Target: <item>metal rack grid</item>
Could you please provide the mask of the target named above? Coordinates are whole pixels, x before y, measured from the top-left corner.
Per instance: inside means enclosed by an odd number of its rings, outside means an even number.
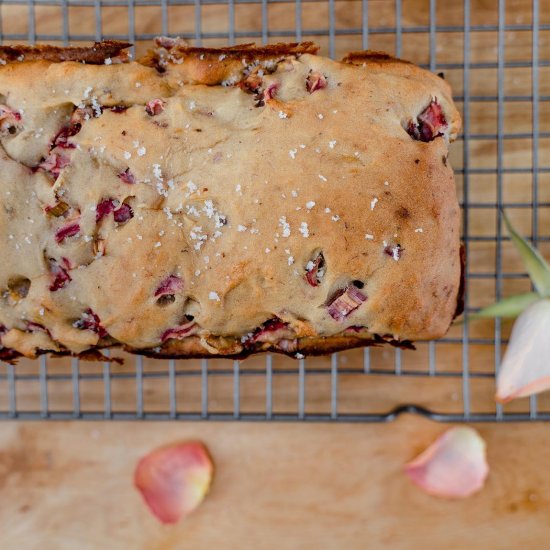
[[[463,238],[468,256],[466,310],[475,312],[484,293],[497,300],[511,287],[530,284],[521,269],[508,269],[507,237],[503,234],[501,208],[522,214],[532,241],[543,248],[550,240],[550,227],[544,214],[550,206],[550,194],[540,192],[550,185],[550,165],[543,163],[540,151],[549,148],[550,126],[543,127],[541,111],[550,115],[550,19],[543,21],[540,16],[550,12],[550,1],[532,0],[519,21],[508,23],[506,0],[494,0],[494,14],[485,18],[486,1],[464,0],[463,4],[430,0],[157,0],[4,0],[0,1],[0,42],[56,42],[64,44],[105,39],[130,40],[139,49],[159,34],[184,37],[195,45],[232,44],[237,42],[312,39],[320,42],[325,53],[336,58],[341,46],[350,49],[382,49],[407,57],[432,71],[450,73],[463,116],[463,132],[452,153],[463,210]],[[322,358],[294,360],[268,355],[243,362],[216,360],[186,361],[158,361],[128,356],[124,365],[86,363],[77,359],[23,361],[19,366],[0,364],[0,419],[165,419],[355,421],[389,421],[402,412],[415,412],[440,421],[514,421],[550,419],[550,399],[533,397],[504,408],[492,400],[494,380],[508,329],[498,320],[476,327],[466,322],[438,342],[420,343],[416,352],[384,349],[355,350]],[[517,110],[530,113],[530,128],[510,132],[507,116]],[[530,55],[506,58],[516,36],[529,34]],[[446,41],[461,40],[461,60],[440,60]],[[495,109],[496,130],[476,131],[479,113]],[[507,188],[520,177],[529,179],[527,194],[507,200]],[[40,10],[56,10],[57,31],[40,30]],[[495,40],[494,59],[480,58],[478,42],[483,35]],[[496,72],[496,89],[478,89],[478,76]],[[521,144],[520,164],[506,162],[507,144]],[[486,180],[492,182],[491,199],[478,198],[477,187]],[[246,28],[238,22],[239,10],[255,10]],[[271,26],[270,9],[283,14],[284,25]],[[192,30],[174,29],[178,21],[193,20]],[[157,24],[153,32],[139,23],[153,16]],[[425,41],[410,56],[408,45],[419,37]],[[524,80],[519,87],[508,79],[516,70]],[[422,23],[408,14],[416,10],[428,16]],[[483,147],[490,151],[495,165],[484,162]],[[479,213],[492,221],[480,232]],[[208,24],[214,17],[226,21],[221,29]],[[112,24],[115,17],[124,19],[118,27]],[[156,15],[141,15],[144,9],[153,10]],[[85,16],[93,25],[82,25]],[[485,291],[474,291],[479,283]]]

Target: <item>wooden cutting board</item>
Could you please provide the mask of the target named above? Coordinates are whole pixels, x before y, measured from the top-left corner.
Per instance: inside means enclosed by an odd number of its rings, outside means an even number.
[[[465,501],[453,502],[439,500],[421,493],[402,473],[402,466],[447,427],[408,415],[386,425],[363,425],[219,423],[111,423],[107,422],[9,423],[0,424],[0,548],[29,550],[142,549],[364,549],[491,549],[544,548],[548,546],[550,507],[549,424],[481,425],[477,427],[487,442],[491,472],[483,492]],[[200,509],[177,526],[162,526],[149,512],[132,484],[133,468],[140,457],[158,445],[193,438],[201,438],[212,452],[217,468],[212,491]]]

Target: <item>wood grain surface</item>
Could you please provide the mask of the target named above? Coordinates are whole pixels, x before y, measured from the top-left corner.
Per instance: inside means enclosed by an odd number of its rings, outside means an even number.
[[[447,427],[407,415],[392,423],[379,425],[208,423],[16,422],[0,424],[0,549],[249,549],[492,549],[543,548],[548,547],[550,502],[549,444],[550,426],[542,423],[478,425],[487,442],[491,472],[485,490],[464,502],[440,501],[419,492],[402,473],[402,466]],[[210,497],[196,513],[178,526],[162,526],[151,516],[132,485],[133,468],[140,457],[158,445],[197,437],[208,445],[218,468]],[[128,28],[127,8],[103,2],[98,26],[95,7],[68,7],[68,39],[80,34],[94,40],[98,29],[105,35],[183,33],[193,37],[197,29],[205,34],[202,45],[227,45],[230,12],[227,5],[170,6],[164,30],[159,6],[140,6],[135,9],[135,27]],[[383,412],[409,401],[443,412],[462,411],[462,381],[458,378],[423,378],[339,375],[339,412]],[[237,42],[262,41],[262,29],[271,41],[292,40],[296,21],[295,4],[269,4],[263,28],[261,4],[236,4],[234,15]],[[470,133],[478,135],[469,142],[469,169],[497,168],[497,101],[473,101],[470,106]],[[470,69],[470,94],[497,96],[497,31],[471,32],[471,62],[490,64]],[[470,210],[470,235],[493,237],[496,229],[497,174],[473,174],[469,180],[469,201],[488,205]],[[491,240],[470,243],[470,269],[488,277],[469,281],[470,306],[481,307],[495,300],[496,245]],[[363,47],[361,1],[335,1],[335,57]],[[397,53],[417,63],[430,63],[429,32],[403,33],[400,43],[394,33],[369,34],[368,47]],[[437,33],[434,51],[437,64],[459,64],[443,69],[457,96],[463,95],[463,33]],[[536,153],[541,166],[550,162],[550,138],[542,137],[535,153],[530,137],[503,140],[503,168],[531,167]],[[324,54],[329,53],[329,2],[302,2],[303,39],[317,40]],[[533,125],[530,101],[505,102],[502,122],[505,133],[530,133]],[[305,413],[330,411],[330,375],[307,376]],[[0,33],[27,38],[30,31],[27,7],[0,3]],[[533,56],[531,31],[513,30],[505,32],[505,63],[529,62]],[[532,174],[502,174],[502,201],[528,204],[532,198]],[[265,376],[241,377],[241,411],[265,411]],[[273,412],[296,412],[298,398],[297,375],[275,378]],[[35,27],[38,38],[64,35],[60,6],[35,6]],[[208,408],[210,412],[233,410],[231,376],[210,377]],[[532,95],[530,66],[507,66],[503,74],[505,95]],[[201,410],[201,380],[183,377],[177,381],[178,411]],[[168,380],[151,378],[144,381],[144,410],[167,411]],[[470,381],[472,410],[494,412],[494,382],[489,378]],[[101,411],[105,402],[102,376],[81,381],[81,410]],[[112,406],[115,411],[136,410],[135,380],[112,380]],[[429,0],[402,0],[402,27],[429,25]],[[395,4],[387,0],[369,1],[369,26],[376,29],[395,25]],[[442,371],[460,371],[464,355],[461,344],[437,344],[437,368]],[[49,410],[72,410],[71,381],[48,381]],[[494,346],[474,343],[468,351],[471,370],[490,373],[494,368]],[[471,0],[471,25],[498,24],[497,0]],[[17,381],[17,405],[19,410],[39,410],[41,402],[37,381]],[[462,26],[463,2],[438,1],[436,12],[438,26]],[[532,21],[531,0],[506,2],[506,24],[527,25]],[[422,344],[417,352],[404,352],[402,369],[428,369],[428,347]],[[506,243],[502,247],[502,269],[513,275],[524,271],[512,247]],[[395,366],[392,349],[373,350],[371,367],[389,371]],[[522,233],[532,231],[531,209],[511,208],[510,215]],[[538,174],[539,202],[550,203],[550,172]],[[512,277],[503,280],[503,295],[527,290],[528,281]],[[492,321],[474,324],[469,336],[491,339],[495,333]],[[539,59],[550,61],[550,30],[539,33]],[[539,131],[550,133],[550,102],[540,103]],[[550,208],[539,209],[538,234],[550,236]],[[550,65],[539,69],[539,94],[550,95]],[[451,161],[457,169],[463,168],[463,141],[452,146]],[[342,367],[361,366],[361,351],[342,354]],[[67,372],[71,365],[66,361],[49,361],[49,375]],[[550,24],[550,0],[540,0],[540,24]],[[37,374],[37,363],[21,361],[17,374]],[[0,410],[9,408],[6,380],[0,381]],[[82,364],[82,374],[102,375],[102,365]],[[527,399],[508,405],[504,411],[528,411]],[[166,363],[146,362],[145,372],[166,371]],[[114,373],[133,373],[134,363],[112,368]],[[151,40],[137,40],[136,54],[144,53]],[[539,398],[539,408],[550,411],[550,395]],[[292,360],[281,359],[274,368],[297,367]],[[465,179],[457,174],[457,186],[462,199]],[[243,362],[241,369],[254,368],[260,359]],[[454,327],[449,336],[461,339],[461,327]],[[550,242],[543,242],[540,249],[550,256]],[[181,369],[197,368],[197,362],[178,365]],[[232,368],[215,360],[212,369]],[[319,359],[317,366],[329,367],[330,359]],[[504,323],[504,336],[509,333],[511,323]]]
[[[112,423],[13,423],[0,425],[0,548],[24,550],[152,549],[379,549],[507,549],[547,547],[550,488],[548,439],[548,425],[478,425],[478,429],[486,440],[491,471],[484,491],[464,501],[439,501],[420,492],[402,473],[403,464],[413,457],[447,427],[409,416],[387,425],[224,424]],[[132,484],[133,469],[139,458],[153,448],[170,441],[201,438],[211,450],[217,467],[214,483],[205,503],[192,515],[176,526],[161,526],[149,512]]]

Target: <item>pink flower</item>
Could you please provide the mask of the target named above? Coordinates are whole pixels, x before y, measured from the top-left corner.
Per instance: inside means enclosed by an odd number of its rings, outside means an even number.
[[[469,497],[482,488],[489,471],[486,459],[486,444],[475,429],[463,426],[451,428],[442,435],[438,439],[416,458],[405,466],[405,472],[414,483],[427,493],[434,496],[452,499]]]

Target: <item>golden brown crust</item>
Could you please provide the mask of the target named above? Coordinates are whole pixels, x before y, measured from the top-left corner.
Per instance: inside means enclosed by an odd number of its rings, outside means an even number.
[[[280,354],[295,358],[302,358],[306,356],[315,356],[326,355],[359,347],[376,347],[386,344],[402,349],[414,350],[415,346],[409,341],[398,341],[390,338],[385,339],[375,334],[372,338],[364,338],[353,336],[313,337],[298,338],[291,350],[284,349],[276,344],[260,344],[246,348],[235,349],[231,352],[223,354],[213,354],[206,351],[198,338],[191,338],[181,341],[172,340],[159,348],[144,350],[137,350],[130,348],[124,348],[127,352],[160,359],[195,358],[213,358],[222,357],[241,360],[251,355],[263,352]]]
[[[379,63],[377,64],[392,63],[413,65],[411,62],[397,58],[385,52],[373,50],[364,50],[360,51],[348,52],[342,59],[343,64],[344,63],[356,65],[361,65],[365,63]]]
[[[181,58],[195,57],[200,58],[204,56],[205,59],[218,60],[222,54],[228,59],[235,59],[241,62],[242,56],[248,57],[252,56],[255,59],[276,59],[290,55],[297,56],[307,53],[316,54],[320,47],[311,41],[288,43],[278,43],[258,46],[254,43],[248,43],[231,46],[215,48],[211,48],[188,46],[183,40],[177,39],[169,39],[161,37],[155,40],[157,48],[148,53],[148,59],[158,57],[163,50],[169,51],[174,56],[173,60]],[[144,63],[144,59],[139,61]]]
[[[252,43],[220,48],[189,47],[183,40],[177,39],[157,38],[156,43],[157,47],[138,61],[144,65],[154,67],[161,71],[165,71],[168,66],[175,70],[178,78],[185,83],[216,85],[229,80],[239,78],[252,65],[263,65],[276,63],[287,56],[298,57],[304,54],[316,54],[319,48],[314,42],[288,43],[279,43],[262,46],[257,46]]]
[[[0,46],[0,61],[8,63],[40,60],[54,62],[64,62],[69,61],[84,62],[90,64],[103,64],[107,59],[111,59],[117,57],[126,58],[126,49],[133,45],[127,42],[107,40],[109,41],[96,42],[93,46],[85,47],[62,47],[50,45],[39,45],[35,46],[21,45],[4,45]]]

